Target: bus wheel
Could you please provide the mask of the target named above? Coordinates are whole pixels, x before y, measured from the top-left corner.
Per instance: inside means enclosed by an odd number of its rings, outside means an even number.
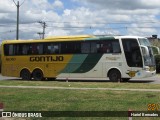
[[[115,82],[121,81],[121,74],[118,70],[114,69],[110,71],[108,76],[110,80],[110,81]]]
[[[29,70],[25,69],[23,69],[20,73],[20,78],[21,76],[22,80],[30,80],[31,78],[31,74]]]
[[[44,76],[43,78],[43,72],[39,69],[35,69],[32,74],[34,80],[43,80]]]

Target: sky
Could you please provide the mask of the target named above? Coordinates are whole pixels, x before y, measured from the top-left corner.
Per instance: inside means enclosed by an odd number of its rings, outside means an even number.
[[[4,0],[0,0],[0,41],[8,39],[16,39],[16,30],[17,12],[17,8],[15,4],[19,1],[20,5],[20,10],[19,39],[40,39],[39,33],[43,31],[42,25],[39,22],[41,21],[46,23],[45,33],[45,37],[57,36],[72,35],[82,35],[86,34],[97,35],[133,35],[140,36],[149,37],[156,34],[156,35],[160,36],[160,24],[159,26],[160,20],[160,0]]]

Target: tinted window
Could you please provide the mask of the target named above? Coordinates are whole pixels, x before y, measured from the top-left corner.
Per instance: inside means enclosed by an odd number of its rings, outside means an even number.
[[[44,47],[43,52],[45,54],[58,54],[60,51],[60,44],[58,43],[44,43]]]
[[[120,45],[118,40],[104,40],[106,41],[101,41],[98,43],[97,44],[97,49],[98,53],[121,53]]]
[[[91,50],[90,46],[91,48],[90,42],[82,42],[81,45],[81,53],[90,53],[90,48]]]
[[[4,54],[8,56],[9,55],[13,55],[13,45],[4,45]]]
[[[61,43],[61,54],[67,54],[80,53],[81,51],[81,47],[80,42],[65,42]]]
[[[93,41],[69,42],[56,43],[51,42],[45,43],[32,43],[21,44],[23,43],[17,44],[12,44],[4,45],[5,55],[40,55],[47,54],[45,55],[54,54],[82,54],[99,53],[119,53],[121,52],[119,42],[118,40],[105,40],[103,41]]]
[[[142,67],[143,66],[142,62],[142,58],[140,50],[138,43],[136,39],[122,39],[123,46],[126,59],[127,63],[129,67]]]

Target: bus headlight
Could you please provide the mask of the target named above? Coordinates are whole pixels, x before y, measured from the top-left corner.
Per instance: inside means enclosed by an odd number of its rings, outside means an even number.
[[[143,68],[143,70],[148,71],[150,70],[150,67],[146,66]]]
[[[148,71],[155,71],[157,69],[155,67],[151,67],[145,66],[143,69],[143,70]]]
[[[156,67],[150,67],[149,71],[155,71],[156,69]]]

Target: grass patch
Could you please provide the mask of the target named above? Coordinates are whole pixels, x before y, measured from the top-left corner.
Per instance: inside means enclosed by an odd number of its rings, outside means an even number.
[[[92,90],[59,90],[37,89],[27,89],[7,88],[0,88],[0,102],[4,103],[4,110],[7,111],[128,111],[128,109],[130,109],[134,111],[147,111],[148,107],[147,105],[150,103],[159,103],[160,95],[156,93],[152,92],[142,92],[120,91],[114,91]],[[129,118],[113,118],[116,119],[122,119],[126,120]],[[70,119],[68,118],[58,118],[61,119]],[[87,118],[88,120],[92,118]],[[80,118],[75,118],[78,119],[82,119]],[[95,118],[93,119],[97,119],[99,118]]]
[[[57,81],[30,81],[14,80],[2,80],[1,82],[0,80],[0,85],[15,86],[41,86],[58,87],[69,87],[86,88],[127,88],[138,89],[136,88],[141,89],[160,89],[160,84],[156,84],[142,83],[120,83],[104,82],[73,82]]]
[[[119,91],[97,90],[70,90],[36,89],[32,89],[4,88],[0,88],[0,102],[4,103],[4,110],[7,111],[127,111],[130,109],[134,111],[147,111],[148,107],[148,104],[153,103],[159,104],[160,96],[159,92],[145,92],[123,91]],[[9,80],[3,80],[5,81],[0,81],[0,85],[17,86],[45,86],[62,87],[93,88],[130,88],[134,89],[138,88],[139,89],[160,89],[160,84],[134,83],[121,83],[99,82],[70,82],[48,81],[31,81]],[[101,118],[91,118],[41,118],[44,119],[48,119],[52,120],[53,119],[58,120],[56,119],[65,120],[100,120],[98,119],[107,120],[128,120],[128,118]],[[154,120],[159,118],[153,118],[133,118],[133,120]]]
[[[147,110],[147,104],[152,103],[159,103],[160,95],[156,93],[151,92],[144,92],[146,93],[141,92],[137,93],[138,92],[115,91],[87,90],[57,90],[35,89],[22,89],[0,88],[0,94],[1,96],[0,101],[4,103],[5,105],[5,110],[10,111],[14,110],[15,111],[20,111],[18,110],[27,111],[38,111],[36,110],[45,111],[54,111],[58,110],[63,111],[71,111],[69,110],[78,111],[76,110],[85,111],[97,111],[95,110],[102,111],[113,111],[115,110],[120,111],[125,110],[123,111],[128,111],[129,108],[136,111],[140,110],[145,111]],[[154,97],[149,97],[149,96],[153,96]]]

